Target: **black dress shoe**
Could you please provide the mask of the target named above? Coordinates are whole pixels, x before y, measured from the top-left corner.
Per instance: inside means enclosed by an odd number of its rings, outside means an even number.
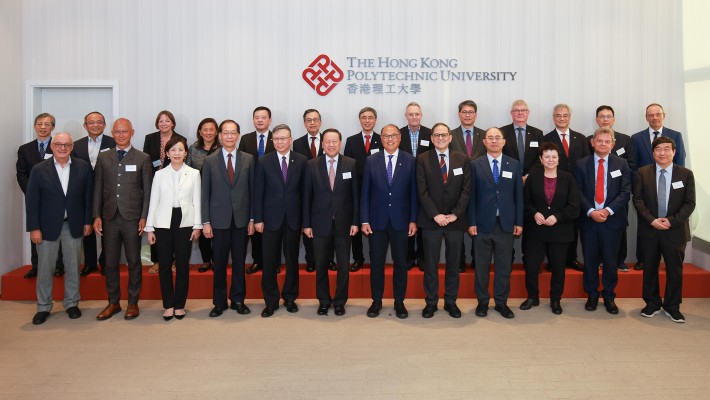
[[[335,315],[340,316],[344,315],[345,314],[345,310],[344,305],[337,305],[335,306],[334,307],[334,311]]]
[[[310,273],[314,272],[316,268],[314,263],[307,263],[305,270]]]
[[[465,262],[459,264],[459,272],[461,273],[465,271]]]
[[[577,260],[575,259],[567,263],[567,267],[571,269],[573,269],[582,272],[584,271],[584,265]]]
[[[24,276],[24,278],[27,279],[33,278],[37,276],[37,269],[36,267],[32,267]]]
[[[253,264],[245,270],[246,274],[253,274],[263,269],[259,263],[253,263]]]
[[[363,261],[355,261],[350,265],[349,270],[351,272],[355,272],[359,271],[362,267],[363,265]]]
[[[238,314],[245,315],[250,313],[251,312],[249,308],[243,303],[232,302],[230,308],[230,309],[235,310]]]
[[[333,261],[335,260],[330,260],[328,264],[328,269],[332,271],[337,271],[337,264]]]
[[[82,314],[80,308],[79,310],[78,306],[74,306],[65,310],[68,315],[70,319],[76,319],[80,318]]]
[[[586,303],[585,304],[585,310],[590,311],[594,311],[597,309],[599,298],[597,297],[588,297],[588,299]]]
[[[533,307],[535,306],[539,306],[539,299],[529,298],[528,298],[518,307],[522,310],[528,310]]]
[[[207,271],[212,269],[213,267],[211,263],[206,263],[204,264],[198,268],[198,272],[202,273],[207,272]]]
[[[616,302],[612,299],[604,299],[604,305],[607,312],[614,315],[619,313],[619,310],[615,303]]]
[[[394,308],[396,315],[396,317],[402,319],[406,319],[408,316],[408,312],[403,302],[396,302],[396,300],[394,304]]]
[[[488,313],[488,308],[490,307],[486,304],[479,303],[476,308],[475,311],[475,315],[479,317],[486,317]]]
[[[444,306],[444,310],[448,312],[451,317],[456,318],[461,318],[461,312],[460,310],[455,303],[445,303]]]
[[[32,320],[33,325],[38,325],[42,324],[46,321],[50,314],[50,312],[37,312],[34,316]]]
[[[411,259],[407,260],[407,269],[410,270],[415,267],[415,266],[417,263],[416,259]]]
[[[422,311],[422,317],[425,318],[431,318],[435,315],[434,314],[438,309],[437,305],[435,304],[427,304],[423,310]]]
[[[367,312],[367,316],[371,318],[374,318],[378,316],[382,308],[382,302],[380,301],[373,301],[371,305],[368,309]]]
[[[514,318],[514,314],[511,309],[506,305],[508,304],[496,304],[494,308],[494,310],[500,313],[503,317],[507,319],[511,319]]]
[[[98,270],[99,269],[95,266],[90,266],[86,265],[80,272],[80,276],[86,276]]]
[[[284,304],[286,308],[287,312],[292,313],[298,312],[298,307],[294,300],[284,300]]]
[[[213,318],[218,317],[222,315],[224,309],[221,307],[216,306],[210,311],[209,316]]]
[[[279,308],[278,304],[277,306],[274,307],[268,306],[265,307],[261,314],[261,317],[267,318],[273,315],[275,310]]]
[[[551,300],[550,306],[551,308],[552,313],[558,315],[562,314],[562,308],[560,304],[560,300]]]
[[[643,270],[644,266],[643,262],[639,261],[637,261],[634,266],[634,270]]]
[[[317,314],[320,315],[327,315],[330,307],[330,304],[320,304],[317,310]]]
[[[65,275],[65,271],[63,267],[57,267],[54,272],[54,276],[56,277],[60,277]]]

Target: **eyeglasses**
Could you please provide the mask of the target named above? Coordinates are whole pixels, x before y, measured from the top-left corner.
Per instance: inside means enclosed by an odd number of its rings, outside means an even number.
[[[501,141],[505,139],[501,136],[493,136],[491,137],[487,137],[485,138],[486,140],[495,142],[496,141]]]
[[[473,115],[477,112],[476,111],[468,110],[467,110],[460,111],[461,114],[466,115]]]
[[[555,113],[554,118],[569,118],[570,116],[570,114],[556,114]]]
[[[431,136],[435,138],[445,138],[449,136],[449,133],[433,133]]]
[[[526,113],[530,110],[526,109],[514,109],[513,108],[512,113]]]
[[[602,120],[610,120],[614,118],[614,116],[612,115],[599,115],[598,118]]]
[[[85,123],[89,126],[105,125],[105,122],[101,121],[92,121]]]
[[[292,138],[288,137],[272,137],[272,140],[275,142],[284,142],[289,140],[290,139]]]
[[[68,149],[72,147],[73,145],[73,143],[60,143],[52,142],[52,146],[57,148],[60,149]]]
[[[237,132],[222,131],[224,132],[219,133],[224,136],[237,136],[240,134]]]
[[[394,139],[401,135],[398,133],[396,134],[381,135],[382,138],[386,140]]]
[[[651,114],[646,114],[646,117],[657,117],[657,118],[662,116],[665,114],[661,113],[655,113]]]
[[[372,116],[361,116],[360,119],[363,120],[376,120],[376,117]]]
[[[36,126],[43,127],[47,127],[52,126],[52,124],[48,122],[39,122],[34,125]]]
[[[309,118],[304,121],[307,123],[316,123],[321,121],[321,119],[319,118]]]

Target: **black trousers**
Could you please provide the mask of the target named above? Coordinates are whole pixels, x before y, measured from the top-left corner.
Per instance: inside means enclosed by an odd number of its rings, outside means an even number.
[[[264,231],[262,235],[263,253],[262,291],[264,296],[265,304],[272,307],[278,306],[280,297],[276,270],[280,263],[280,256],[282,249],[285,257],[286,275],[285,280],[281,294],[284,300],[294,300],[298,297],[299,281],[299,268],[298,261],[300,234],[300,229],[293,230],[289,227],[286,219],[284,219],[280,228],[274,231]]]
[[[212,239],[204,237],[204,235],[201,235],[198,240],[198,243],[203,263],[212,263]]]
[[[252,236],[248,236],[247,239],[251,241],[251,253],[253,261],[253,264],[258,264],[263,265],[263,259],[262,254],[263,256],[262,239],[262,234],[255,232]]]
[[[678,310],[682,300],[682,272],[686,243],[677,243],[669,241],[667,232],[659,231],[656,237],[643,237],[644,243],[642,247],[644,264],[643,277],[643,291],[642,296],[647,305],[658,307],[662,306],[668,310]],[[665,261],[666,273],[665,299],[661,302],[659,283],[659,267],[661,255]]]
[[[410,261],[417,259],[421,260],[423,257],[423,245],[422,230],[418,228],[416,235],[412,237],[408,237],[408,243],[407,260]]]
[[[237,228],[232,218],[230,227],[226,229],[213,229],[213,238],[212,242],[213,246],[213,305],[227,309],[227,268],[230,252],[232,257],[232,273],[231,286],[229,292],[229,299],[234,303],[243,303],[246,295],[245,272],[244,266],[246,254],[247,236],[247,227]]]
[[[351,237],[347,235],[340,236],[335,234],[335,225],[333,221],[331,229],[331,235],[327,236],[318,236],[314,235],[313,240],[316,268],[316,295],[319,300],[320,304],[338,306],[345,305],[348,299],[349,271],[349,259],[351,243]],[[335,251],[337,263],[337,275],[335,296],[331,297],[328,269],[328,262],[333,251]]]
[[[533,236],[525,238],[525,247],[523,259],[525,270],[527,297],[534,299],[539,299],[539,285],[538,283],[539,275],[538,271],[546,255],[548,256],[548,266],[551,272],[550,289],[550,300],[560,300],[564,291],[565,275],[565,266],[568,243],[562,243],[546,242],[538,240]]]
[[[97,246],[96,235],[93,231],[92,234],[84,237],[83,242],[84,262],[84,266],[97,267],[99,263],[101,266],[105,265],[105,258],[103,250],[104,242],[103,235],[100,239],[102,244],[102,250],[99,256],[97,258]]]
[[[189,285],[189,262],[192,246],[190,239],[192,232],[192,227],[180,227],[182,216],[180,207],[172,208],[172,215],[170,229],[156,228],[155,232],[159,266],[159,278],[163,304],[163,308],[173,308],[181,309],[185,308]],[[174,285],[172,267],[173,259],[176,267]]]
[[[423,261],[425,298],[426,304],[437,304],[439,299],[438,293],[439,289],[438,264],[440,258],[441,242],[443,237],[445,244],[445,288],[444,299],[446,303],[455,303],[457,299],[459,288],[459,270],[460,254],[464,235],[463,231],[448,230],[441,228],[436,229],[423,229],[424,255]]]
[[[363,236],[359,229],[355,236],[351,236],[352,249],[352,253],[353,261],[364,263],[365,259],[364,255]],[[371,249],[370,247],[370,259],[372,258]]]
[[[385,230],[373,230],[370,242],[372,246],[372,259],[370,267],[370,278],[372,297],[373,301],[382,301],[384,291],[385,273],[385,264],[388,247],[390,248],[393,261],[393,287],[394,301],[403,303],[406,293],[408,268],[407,259],[407,248],[409,239],[407,230],[401,231],[395,230],[389,222]]]

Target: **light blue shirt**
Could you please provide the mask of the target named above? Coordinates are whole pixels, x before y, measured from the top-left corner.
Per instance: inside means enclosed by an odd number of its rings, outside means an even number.
[[[417,152],[417,150],[419,143],[418,144],[420,128],[413,132],[409,126],[408,127],[410,137],[412,153],[416,158]]]
[[[228,154],[232,154],[232,165],[234,169],[235,161],[235,160],[237,152],[236,147],[232,152],[228,152],[226,149],[222,148],[223,159],[225,164],[225,166],[227,166],[228,158]]]
[[[665,182],[666,190],[666,200],[665,198],[666,209],[667,211],[667,207],[670,194],[671,190],[672,180],[673,162],[667,167],[665,169],[666,173],[665,176],[666,184]],[[659,186],[658,182],[661,175],[659,171],[663,169],[656,163],[656,183],[657,191]]]

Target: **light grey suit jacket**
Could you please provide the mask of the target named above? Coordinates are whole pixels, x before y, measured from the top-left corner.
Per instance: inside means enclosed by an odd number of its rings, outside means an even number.
[[[235,179],[234,184],[230,184],[228,177],[222,149],[205,158],[202,169],[202,218],[203,224],[209,223],[214,229],[229,229],[232,219],[237,228],[243,228],[247,226],[252,214],[251,195],[253,186],[255,166],[253,156],[240,150],[235,151],[234,163]]]
[[[482,141],[485,136],[485,131],[479,128],[474,126],[473,130],[472,145],[472,155],[468,160],[474,160],[482,155],[486,154],[486,149]],[[451,150],[461,152],[467,155],[464,137],[464,133],[460,125],[455,129],[451,130],[452,140],[449,146]]]
[[[132,146],[121,162],[118,161],[117,148],[99,153],[94,172],[93,218],[112,218],[117,210],[125,220],[135,220],[147,217],[148,212],[153,174],[153,170],[150,157],[146,154]]]

